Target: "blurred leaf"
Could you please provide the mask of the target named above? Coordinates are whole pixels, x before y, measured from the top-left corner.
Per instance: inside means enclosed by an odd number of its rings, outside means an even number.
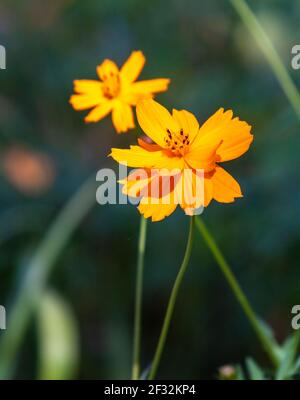
[[[300,358],[299,356],[295,363],[293,367],[293,369],[291,375],[292,376],[293,376],[300,373]]]
[[[239,365],[237,365],[236,368],[236,380],[246,380],[242,367]]]
[[[258,319],[260,326],[266,336],[269,340],[269,341],[273,348],[274,352],[278,359],[278,362],[280,362],[281,356],[281,349],[275,338],[272,328],[263,320],[262,319]]]
[[[146,380],[150,371],[151,367],[151,364],[149,364],[142,372],[140,378],[142,380]]]
[[[282,347],[282,359],[279,367],[276,373],[275,378],[277,380],[281,380],[290,378],[292,376],[294,369],[293,365],[295,361],[296,356],[300,337],[298,332],[296,332],[287,339]]]
[[[251,357],[250,357],[246,359],[246,364],[250,379],[253,380],[264,380],[265,378],[265,373]]]
[[[41,299],[38,311],[39,357],[38,379],[73,379],[77,370],[79,358],[78,337],[78,328],[73,313],[70,308],[62,298],[57,293],[48,291]]]

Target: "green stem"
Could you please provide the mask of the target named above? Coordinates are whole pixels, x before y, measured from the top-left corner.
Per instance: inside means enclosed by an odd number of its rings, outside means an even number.
[[[133,353],[132,378],[134,380],[138,380],[140,376],[140,358],[141,336],[142,309],[143,278],[144,264],[144,259],[146,242],[147,230],[147,219],[141,216],[140,222],[140,226],[138,248],[138,252],[137,273],[136,282],[135,305],[134,330]]]
[[[187,269],[191,254],[194,234],[194,224],[195,218],[193,215],[190,219],[190,225],[188,239],[184,257],[180,268],[175,281],[168,304],[161,332],[156,350],[153,361],[151,367],[148,379],[151,380],[155,378],[168,333],[169,328],[175,305],[178,293],[183,279]]]
[[[259,320],[252,308],[248,300],[242,290],[229,265],[225,259],[222,253],[213,237],[200,217],[198,216],[196,219],[196,226],[199,231],[204,239],[208,247],[212,253],[217,263],[225,277],[231,289],[237,300],[240,304],[254,330],[263,347],[265,350],[274,366],[277,367],[278,365],[278,358],[269,339],[262,328]]]
[[[299,119],[300,119],[300,94],[296,86],[291,78],[287,69],[281,60],[279,55],[270,39],[254,14],[244,0],[230,0],[232,5],[254,38],[269,63],[272,70],[288,99]]]
[[[44,289],[48,278],[52,270],[59,255],[67,243],[71,236],[82,220],[95,204],[96,181],[95,176],[84,183],[67,204],[60,213],[50,228],[27,266],[24,280],[11,310],[8,310],[8,317],[7,330],[2,333],[0,344],[0,379],[7,379],[11,376],[15,361],[17,352],[20,346],[32,315]]]

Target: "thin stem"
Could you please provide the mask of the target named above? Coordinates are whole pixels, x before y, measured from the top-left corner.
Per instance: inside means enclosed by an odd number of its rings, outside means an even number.
[[[193,215],[190,219],[190,225],[188,238],[184,257],[180,268],[175,281],[168,304],[161,332],[156,350],[153,361],[151,367],[148,379],[151,380],[155,378],[162,354],[167,336],[175,305],[178,293],[185,274],[187,269],[191,254],[194,234],[194,222],[195,218]]]
[[[27,266],[25,276],[15,301],[12,307],[8,312],[9,317],[6,331],[2,333],[0,344],[0,379],[6,379],[11,376],[17,352],[20,346],[32,315],[37,305],[41,295],[44,289],[48,278],[52,270],[59,255],[67,243],[74,231],[94,205],[95,201],[96,183],[95,176],[84,183],[62,210],[50,228]]]
[[[215,259],[230,287],[237,300],[240,304],[254,330],[263,347],[265,350],[274,366],[277,367],[278,365],[278,359],[272,344],[262,328],[258,318],[252,308],[248,300],[242,290],[229,265],[225,259],[222,253],[213,237],[200,217],[198,216],[196,219],[196,226],[199,231],[204,239],[208,247],[212,253]]]
[[[270,39],[254,14],[244,0],[230,0],[232,5],[254,38],[269,63],[272,70],[288,99],[299,119],[300,119],[300,94],[296,86],[291,78],[287,69],[281,60],[279,55]]]
[[[138,380],[140,376],[140,357],[141,335],[142,309],[143,280],[144,262],[145,248],[146,244],[147,228],[147,219],[141,216],[140,222],[140,226],[138,248],[137,276],[136,279],[135,306],[134,329],[133,351],[132,380]]]

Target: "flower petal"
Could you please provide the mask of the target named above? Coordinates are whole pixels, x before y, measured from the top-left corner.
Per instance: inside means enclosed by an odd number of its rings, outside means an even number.
[[[132,110],[131,106],[125,103],[118,101],[117,100],[114,104],[112,114],[112,121],[117,133],[120,133],[128,131],[130,129],[135,127],[134,119]]]
[[[253,140],[253,135],[250,134],[251,126],[237,118],[233,118],[233,114],[231,110],[224,112],[224,108],[221,108],[204,123],[200,128],[199,133],[195,139],[193,145],[193,149],[205,143],[212,142],[218,143],[222,141],[216,153],[218,162],[226,161],[234,159],[240,156],[248,150],[250,145]]]
[[[199,129],[199,124],[196,118],[193,114],[188,111],[184,110],[179,111],[175,109],[173,109],[172,113],[174,117],[185,134],[189,134],[189,139],[191,144],[196,136],[197,136]]]
[[[179,132],[180,128],[178,124],[168,111],[167,109],[162,106],[158,103],[151,99],[147,99],[139,102],[136,109],[138,122],[144,132],[156,143],[162,147],[165,147],[166,145],[164,140],[168,129],[174,132]]]
[[[148,198],[144,197],[141,201],[138,207],[139,212],[146,218],[152,217],[151,218],[153,222],[161,221],[166,217],[167,217],[173,213],[177,207],[177,206],[176,202],[172,201],[168,202],[170,203],[165,204],[162,199],[159,199],[159,204],[157,204],[157,199]]]
[[[160,78],[156,79],[146,80],[136,82],[134,83],[130,86],[130,90],[131,92],[136,94],[140,97],[152,95],[154,93],[163,92],[167,90],[170,82],[170,79]]]
[[[161,150],[161,147],[159,145],[152,143],[148,143],[146,142],[140,138],[138,138],[138,142],[139,146],[143,148],[148,151],[156,151]]]
[[[169,156],[166,152],[162,150],[156,151],[149,151],[139,146],[130,146],[130,149],[121,149],[113,148],[110,155],[113,159],[121,164],[124,164],[130,167],[139,168],[141,167],[146,168],[167,169],[168,171],[179,170],[183,168],[184,164],[184,160],[180,157]]]
[[[110,75],[117,75],[119,74],[119,70],[115,62],[109,59],[105,59],[101,64],[97,66],[97,73],[100,79],[103,80],[107,79]]]
[[[124,179],[118,182],[123,185],[122,193],[128,196],[133,197],[148,196],[150,192],[148,188],[152,181],[154,177],[151,174],[149,170],[143,169],[136,169],[131,171],[127,178]]]
[[[220,144],[213,141],[211,141],[200,146],[200,145],[196,147],[192,146],[191,150],[186,154],[184,156],[185,162],[192,168],[197,169],[202,169],[206,172],[212,171],[215,167],[216,156],[216,152]]]
[[[213,198],[217,201],[223,203],[228,203],[232,202],[237,198],[243,197],[240,187],[237,181],[227,172],[221,167],[217,166],[215,172],[211,175],[210,180],[212,184],[213,188]]]
[[[137,79],[141,72],[144,66],[145,62],[145,57],[141,51],[133,51],[127,60],[123,65],[121,68],[120,72],[121,78],[124,82],[125,84],[134,82]]]
[[[189,215],[193,215],[193,210],[198,209],[204,205],[204,174],[194,170],[188,169],[184,169],[181,174],[180,180],[178,182],[175,188],[176,198],[182,209]]]
[[[207,207],[210,203],[213,198],[213,186],[211,178],[205,174],[204,185],[204,207]]]
[[[69,101],[72,106],[75,110],[85,110],[99,105],[104,102],[104,99],[100,96],[93,94],[94,95],[88,94],[80,94],[76,95],[72,95]]]
[[[85,122],[96,122],[104,118],[112,109],[112,104],[110,101],[106,101],[95,108],[85,117]]]
[[[98,95],[102,97],[102,84],[100,81],[94,80],[74,80],[74,90],[76,93],[85,94],[93,94]]]

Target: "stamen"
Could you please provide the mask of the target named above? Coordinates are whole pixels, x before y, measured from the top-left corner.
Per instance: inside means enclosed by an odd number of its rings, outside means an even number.
[[[177,156],[184,155],[186,151],[187,146],[190,144],[189,135],[189,134],[184,133],[183,129],[181,128],[179,132],[173,132],[168,128],[166,128],[167,135],[164,140],[169,149]]]

